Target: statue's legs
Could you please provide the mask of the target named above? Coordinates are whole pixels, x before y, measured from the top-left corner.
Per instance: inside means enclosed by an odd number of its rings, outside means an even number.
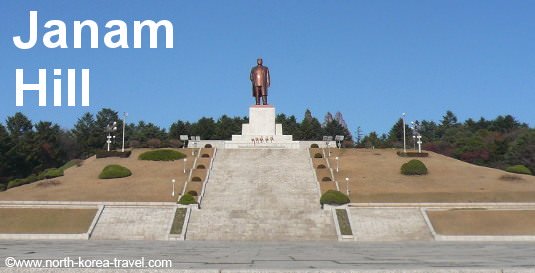
[[[260,105],[260,97],[261,87],[255,87],[255,93],[256,105]]]
[[[265,95],[261,97],[263,98],[262,99],[263,105],[268,105],[267,98],[267,96]]]

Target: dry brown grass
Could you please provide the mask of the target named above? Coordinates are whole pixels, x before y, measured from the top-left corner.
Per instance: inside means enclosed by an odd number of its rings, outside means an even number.
[[[54,209],[32,208],[0,208],[0,233],[36,234],[75,234],[86,233],[95,216],[97,209]]]
[[[146,161],[138,160],[139,154],[151,149],[135,149],[129,158],[107,158],[97,159],[93,157],[87,160],[79,167],[73,167],[66,170],[63,177],[54,178],[59,184],[46,181],[26,185],[0,192],[0,200],[73,201],[121,201],[154,202],[161,201],[176,202],[176,197],[171,197],[172,187],[171,180],[176,179],[176,192],[181,192],[187,177],[183,172],[183,160],[166,162]],[[110,164],[118,164],[126,167],[132,171],[132,176],[124,178],[103,180],[98,179],[98,175],[104,167]],[[188,156],[186,168],[191,169],[194,160],[191,155],[191,150],[175,149],[183,152]]]
[[[410,158],[398,157],[394,149],[331,149],[330,163],[332,168],[336,166],[335,157],[339,155],[340,163],[339,173],[334,172],[335,178],[339,183],[341,193],[346,191],[345,177],[350,177],[350,197],[352,202],[530,202],[535,201],[535,177],[526,175],[514,175],[522,178],[521,183],[517,180],[503,180],[502,176],[507,175],[505,171],[473,165],[455,159],[430,152],[428,158],[419,158],[428,168],[430,174],[421,176],[405,176],[400,174],[400,168],[403,163],[408,162]]]
[[[479,210],[463,209],[464,210],[428,211],[427,213],[437,234],[446,235],[496,235],[535,235],[535,210]]]

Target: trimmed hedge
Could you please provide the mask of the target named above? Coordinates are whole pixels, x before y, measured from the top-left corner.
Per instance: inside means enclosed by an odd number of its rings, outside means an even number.
[[[513,166],[507,167],[505,170],[508,172],[520,174],[532,175],[532,173],[530,169],[523,165],[515,165]]]
[[[211,144],[207,144],[203,147],[206,148],[213,148]]]
[[[321,164],[320,163],[317,167],[317,169],[324,169],[327,167],[325,165]]]
[[[311,148],[319,148],[319,145],[314,143],[315,144],[311,144],[310,147]]]
[[[186,157],[186,155],[178,151],[167,149],[159,149],[161,150],[148,151],[143,153],[139,155],[139,160],[160,161],[172,161],[182,159]]]
[[[183,195],[178,202],[180,204],[184,205],[197,204],[196,200],[195,199],[191,194],[187,193]]]
[[[398,151],[397,154],[398,156],[403,157],[428,157],[429,155],[429,153],[424,152],[420,153],[416,152],[404,152]]]
[[[196,176],[192,178],[191,181],[196,182],[202,182],[202,179],[200,177]]]
[[[193,190],[191,190],[186,193],[189,194],[193,196],[198,196],[198,195],[197,191]]]
[[[323,177],[321,181],[326,182],[332,181],[333,180],[329,177]]]
[[[132,175],[131,171],[127,168],[120,165],[118,165],[112,164],[114,165],[109,165],[105,167],[99,175],[99,179],[110,179],[127,177]]]
[[[314,156],[314,158],[323,158],[323,155],[320,153],[316,153]]]
[[[208,158],[211,156],[208,154],[202,154],[202,156],[200,157],[204,158]]]
[[[127,151],[123,152],[119,151],[111,151],[101,150],[96,152],[96,157],[97,159],[101,158],[114,157],[127,158],[131,155],[131,151]]]
[[[344,194],[339,191],[333,190],[329,190],[323,194],[320,199],[321,206],[322,205],[326,204],[331,205],[341,205],[349,203],[350,201],[348,196]]]
[[[424,163],[419,160],[413,159],[406,163],[401,166],[401,173],[405,175],[424,175],[428,173],[428,171]]]
[[[206,169],[206,167],[204,165],[200,164],[197,166],[197,169]]]
[[[5,191],[7,188],[6,184],[0,184],[0,192]]]

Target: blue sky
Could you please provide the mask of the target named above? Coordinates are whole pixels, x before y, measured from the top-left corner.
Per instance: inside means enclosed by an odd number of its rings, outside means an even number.
[[[218,117],[223,114],[245,116],[253,101],[248,74],[258,56],[262,56],[271,73],[270,103],[274,104],[278,112],[296,115],[300,120],[307,107],[321,120],[327,111],[341,111],[352,131],[360,125],[366,134],[371,131],[386,132],[403,112],[407,112],[407,120],[439,120],[447,110],[451,110],[462,120],[471,117],[493,118],[501,114],[511,114],[521,121],[535,126],[535,1],[223,1],[66,1],[1,1],[0,9],[0,121],[20,110],[34,121],[51,120],[69,129],[84,112],[95,112],[104,107],[129,112],[129,121],[150,121],[166,128],[177,119],[194,121],[203,116]],[[69,47],[73,44],[72,25],[73,20],[93,19],[100,25],[100,48],[89,48],[88,34],[83,35],[83,49],[48,49],[41,44],[32,49],[22,50],[13,46],[12,37],[17,35],[28,36],[29,10],[39,11],[40,39],[44,32],[43,25],[47,20],[58,19],[67,23]],[[166,49],[162,40],[158,49],[150,49],[146,38],[142,49],[108,49],[103,42],[106,21],[115,19],[124,20],[129,26],[129,45],[133,45],[133,20],[170,20],[174,26],[174,49]],[[54,68],[90,68],[91,107],[53,107],[52,72]],[[37,107],[37,94],[25,93],[25,107],[15,107],[15,72],[16,68],[24,68],[27,82],[37,81],[37,68],[48,68],[48,107]],[[66,97],[66,77],[63,89]]]

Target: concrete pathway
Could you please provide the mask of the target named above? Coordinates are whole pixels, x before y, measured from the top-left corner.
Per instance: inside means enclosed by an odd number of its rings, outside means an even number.
[[[175,206],[170,206],[105,206],[92,234],[90,239],[99,240],[167,240],[170,229],[174,216]]]
[[[319,190],[313,175],[313,170],[310,165],[308,151],[304,149],[223,149],[218,151],[207,186],[201,209],[192,211],[191,217],[185,239],[195,240],[336,240],[336,233],[331,212],[320,210],[319,197]]]
[[[41,259],[48,258],[81,257],[85,259],[111,259],[115,258],[130,259],[145,257],[145,259],[171,259],[175,270],[194,269],[198,272],[203,272],[207,269],[231,269],[226,272],[235,272],[239,269],[247,269],[251,272],[267,272],[260,269],[293,269],[281,272],[295,272],[299,270],[312,270],[310,272],[350,272],[360,272],[364,269],[376,269],[380,272],[414,272],[407,269],[424,269],[415,272],[495,272],[488,269],[509,269],[514,268],[519,271],[504,271],[505,272],[535,272],[535,244],[531,243],[455,242],[384,243],[342,242],[237,242],[196,241],[88,241],[0,241],[0,269],[8,256],[20,259]],[[465,271],[460,271],[455,268],[465,268]],[[95,272],[93,268],[84,272]],[[149,269],[143,272],[157,272]],[[523,269],[532,269],[532,271],[520,271]],[[13,272],[11,268],[3,272]],[[167,268],[160,272],[169,272]],[[117,272],[116,268],[109,272]]]

